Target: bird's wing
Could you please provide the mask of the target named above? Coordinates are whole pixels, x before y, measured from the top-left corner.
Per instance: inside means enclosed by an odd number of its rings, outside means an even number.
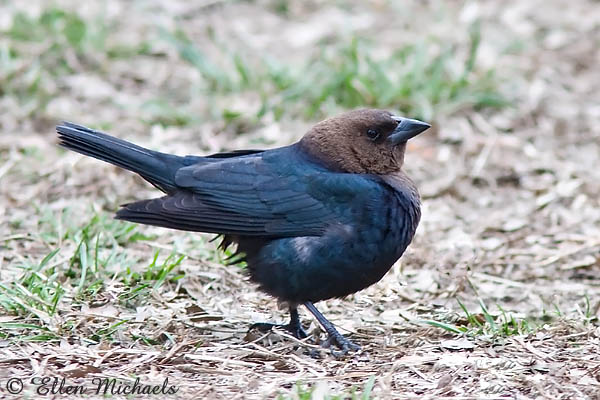
[[[377,184],[372,181],[352,175],[309,170],[304,173],[282,173],[279,169],[286,170],[286,164],[266,163],[262,157],[244,157],[205,164],[198,164],[183,168],[176,173],[175,182],[182,190],[169,196],[129,204],[119,211],[118,218],[132,221],[178,229],[213,233],[276,237],[289,236],[312,236],[322,234],[329,225],[336,223],[350,223],[354,217],[352,213],[356,208],[365,207],[365,203]]]

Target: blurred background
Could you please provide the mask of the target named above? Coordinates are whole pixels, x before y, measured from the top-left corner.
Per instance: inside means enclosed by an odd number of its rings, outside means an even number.
[[[44,0],[18,1],[0,0],[0,309],[0,340],[30,342],[33,337],[52,348],[69,336],[118,347],[126,344],[142,352],[151,345],[166,353],[181,335],[168,324],[203,315],[205,341],[240,344],[242,327],[252,321],[279,318],[275,303],[245,283],[241,270],[221,267],[221,256],[205,237],[113,222],[111,216],[121,203],[159,195],[141,180],[116,168],[57,149],[54,127],[60,119],[88,125],[150,148],[181,154],[206,154],[222,150],[272,147],[293,143],[315,122],[348,109],[363,107],[383,108],[432,123],[433,128],[409,144],[405,169],[419,186],[423,199],[423,219],[413,244],[401,262],[382,282],[346,300],[329,301],[322,309],[338,325],[380,348],[411,349],[413,355],[432,353],[431,343],[448,334],[467,334],[475,344],[503,337],[507,359],[522,357],[511,337],[537,338],[536,346],[551,346],[558,361],[580,356],[569,353],[558,338],[587,331],[588,345],[598,338],[600,265],[600,3],[594,0],[472,1],[295,1],[291,0],[207,1],[108,0],[104,1]],[[448,371],[427,364],[420,369],[431,381],[398,367],[391,379],[374,381],[374,393],[389,394],[398,385],[417,394],[469,394],[470,387],[524,394],[528,379],[519,379],[522,369],[505,378],[467,374],[452,378],[463,385],[430,385]],[[578,375],[564,375],[561,380],[541,378],[542,392],[558,396],[588,392],[578,387],[588,368]],[[264,393],[291,392],[291,383],[310,375],[295,364],[287,377],[273,375]],[[252,382],[262,378],[240,363],[239,375],[212,394],[227,395],[237,384],[262,393]],[[390,350],[362,366],[369,371],[383,371],[385,362],[400,358],[405,350]],[[340,390],[369,381],[367,372],[358,379],[342,377],[332,387]],[[330,375],[342,366],[334,362],[316,369]],[[120,372],[143,374],[146,368],[127,359],[132,369]],[[98,298],[118,299],[115,307],[97,306]],[[229,343],[215,331],[233,329]],[[207,348],[223,357],[235,357],[221,348]],[[598,385],[597,373],[585,384]],[[74,323],[87,314],[89,324]],[[177,296],[185,286],[187,299]],[[165,330],[175,339],[164,341]]]

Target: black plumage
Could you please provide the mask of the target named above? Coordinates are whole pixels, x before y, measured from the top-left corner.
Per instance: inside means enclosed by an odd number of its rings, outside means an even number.
[[[316,310],[313,303],[335,297],[342,297],[363,289],[380,280],[411,242],[420,218],[420,205],[418,193],[413,183],[401,170],[407,140],[430,127],[419,121],[396,117],[387,111],[367,109],[352,111],[319,123],[296,144],[271,150],[241,150],[202,157],[188,156],[183,157],[152,151],[82,126],[66,123],[57,126],[61,146],[137,173],[165,193],[164,197],[127,204],[116,213],[118,219],[175,229],[223,234],[223,247],[237,242],[237,254],[247,262],[251,280],[257,283],[262,290],[290,304],[291,320],[285,327],[298,337],[306,337],[299,320],[296,306],[303,304],[314,314],[330,336],[330,341],[345,351],[358,347],[345,338]],[[257,324],[263,329],[271,324]]]

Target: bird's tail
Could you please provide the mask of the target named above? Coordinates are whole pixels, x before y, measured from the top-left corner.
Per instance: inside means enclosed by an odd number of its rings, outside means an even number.
[[[138,174],[164,192],[170,193],[176,188],[174,180],[175,172],[184,165],[184,157],[175,156],[150,150],[86,127],[67,122],[64,122],[56,127],[61,146],[79,153],[110,163]]]

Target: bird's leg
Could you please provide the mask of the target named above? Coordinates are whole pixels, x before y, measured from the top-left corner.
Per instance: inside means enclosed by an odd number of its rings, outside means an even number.
[[[307,333],[304,330],[300,321],[298,310],[296,306],[289,306],[290,316],[290,322],[287,324],[261,323],[256,323],[250,326],[249,330],[257,329],[263,332],[267,332],[274,327],[278,327],[286,330],[292,334],[295,338],[302,339],[308,337]]]
[[[284,327],[293,334],[296,338],[301,339],[308,337],[308,334],[304,330],[300,321],[299,315],[298,311],[296,307],[290,307],[290,322]]]
[[[341,351],[341,354],[339,353],[332,352],[334,355],[345,355],[349,350],[356,351],[361,347],[355,344],[346,338],[337,331],[331,322],[326,319],[316,308],[311,302],[305,302],[304,305],[315,317],[319,323],[327,333],[328,337],[325,343],[325,347],[327,347],[334,343]]]

